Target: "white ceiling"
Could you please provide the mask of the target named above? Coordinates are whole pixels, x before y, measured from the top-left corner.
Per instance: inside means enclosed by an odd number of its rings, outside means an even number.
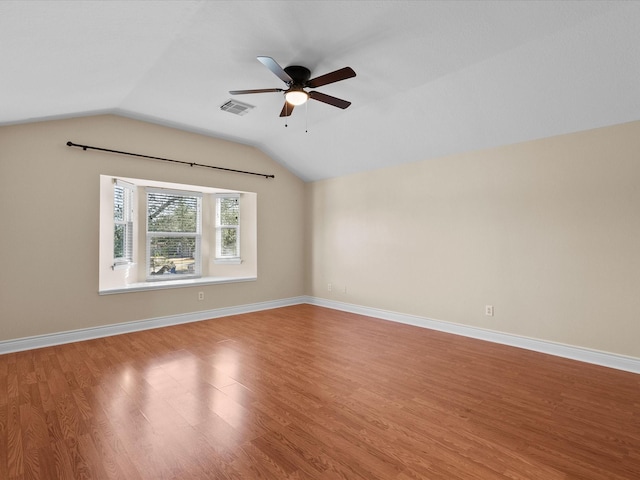
[[[0,124],[6,125],[42,119],[111,112],[254,145],[304,179],[310,181],[419,160],[631,121],[640,120],[640,2],[636,1],[428,1],[4,1],[0,1]],[[256,55],[271,56],[284,67],[291,64],[305,65],[316,76],[350,65],[357,73],[355,77],[317,90],[353,102],[346,111],[315,101],[296,109],[287,124],[278,116],[284,102],[279,92],[232,97],[258,107],[241,117],[219,110],[233,89],[281,88],[285,85],[257,60]]]

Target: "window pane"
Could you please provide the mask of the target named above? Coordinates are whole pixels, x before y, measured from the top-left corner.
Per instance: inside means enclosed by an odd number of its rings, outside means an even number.
[[[148,203],[147,207],[148,219],[148,232],[185,232],[194,233],[198,232],[198,211],[199,197],[192,196],[175,195],[166,193],[150,193],[148,195]]]
[[[125,249],[126,235],[125,226],[121,224],[115,224],[114,227],[114,259],[120,259],[125,257]]]
[[[125,221],[125,190],[123,187],[116,185],[114,188],[114,221]]]
[[[221,228],[221,249],[220,256],[225,257],[232,256],[237,256],[237,230],[234,228]]]
[[[239,203],[238,198],[219,198],[220,220],[220,225],[238,225],[239,221]]]
[[[164,236],[155,236],[150,239],[150,248],[149,275],[167,275],[171,274],[182,275],[194,275],[196,271],[197,242],[196,237],[182,236],[184,237]]]

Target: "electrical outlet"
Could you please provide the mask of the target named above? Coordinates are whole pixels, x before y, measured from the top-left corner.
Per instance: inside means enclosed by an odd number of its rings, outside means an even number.
[[[488,316],[494,316],[494,309],[493,305],[485,305],[485,315]]]
[[[328,283],[327,288],[330,293],[332,290],[332,284],[330,283]]]
[[[204,292],[200,291],[199,293],[198,291],[198,300],[200,301],[204,300]]]

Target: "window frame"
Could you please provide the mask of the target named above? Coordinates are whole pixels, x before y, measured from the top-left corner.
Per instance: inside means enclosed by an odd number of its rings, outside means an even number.
[[[148,282],[158,282],[193,279],[202,277],[202,199],[203,195],[202,192],[153,187],[145,187],[145,215],[146,219],[145,236],[145,280]],[[196,198],[196,232],[180,232],[149,231],[149,195],[154,193],[182,197]],[[195,238],[195,251],[193,256],[195,261],[194,272],[185,274],[170,273],[168,274],[151,274],[151,243],[154,238],[182,238],[184,237]]]
[[[134,264],[134,256],[135,250],[134,246],[135,224],[135,214],[134,203],[136,186],[130,183],[117,179],[113,179],[113,228],[114,234],[113,263],[112,268],[127,267]],[[116,257],[115,252],[116,248],[115,233],[117,226],[122,226],[124,231],[124,243],[122,247],[124,255],[120,257]],[[116,219],[117,189],[122,189],[122,206],[123,216],[122,220]]]
[[[241,193],[215,193],[215,245],[214,264],[238,264],[242,263],[241,250]],[[221,224],[221,210],[222,200],[229,198],[236,199],[238,206],[236,224]],[[224,229],[231,230],[235,230],[236,242],[235,255],[222,255],[222,233]]]

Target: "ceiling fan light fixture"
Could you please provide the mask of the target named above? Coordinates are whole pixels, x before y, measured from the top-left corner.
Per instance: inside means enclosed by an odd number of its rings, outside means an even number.
[[[304,104],[308,100],[309,96],[308,93],[301,89],[294,89],[296,90],[291,90],[285,93],[285,97],[286,101],[292,105],[297,106]]]
[[[316,91],[307,92],[305,88],[313,89],[357,76],[351,67],[347,67],[310,79],[311,73],[308,68],[298,65],[293,65],[283,68],[271,57],[263,56],[258,56],[257,59],[274,74],[285,83],[287,88],[271,88],[236,90],[228,91],[232,95],[253,94],[275,92],[284,94],[285,102],[279,117],[286,117],[290,116],[295,107],[304,104],[309,100],[321,102],[341,109],[345,109],[350,106],[351,102]]]

